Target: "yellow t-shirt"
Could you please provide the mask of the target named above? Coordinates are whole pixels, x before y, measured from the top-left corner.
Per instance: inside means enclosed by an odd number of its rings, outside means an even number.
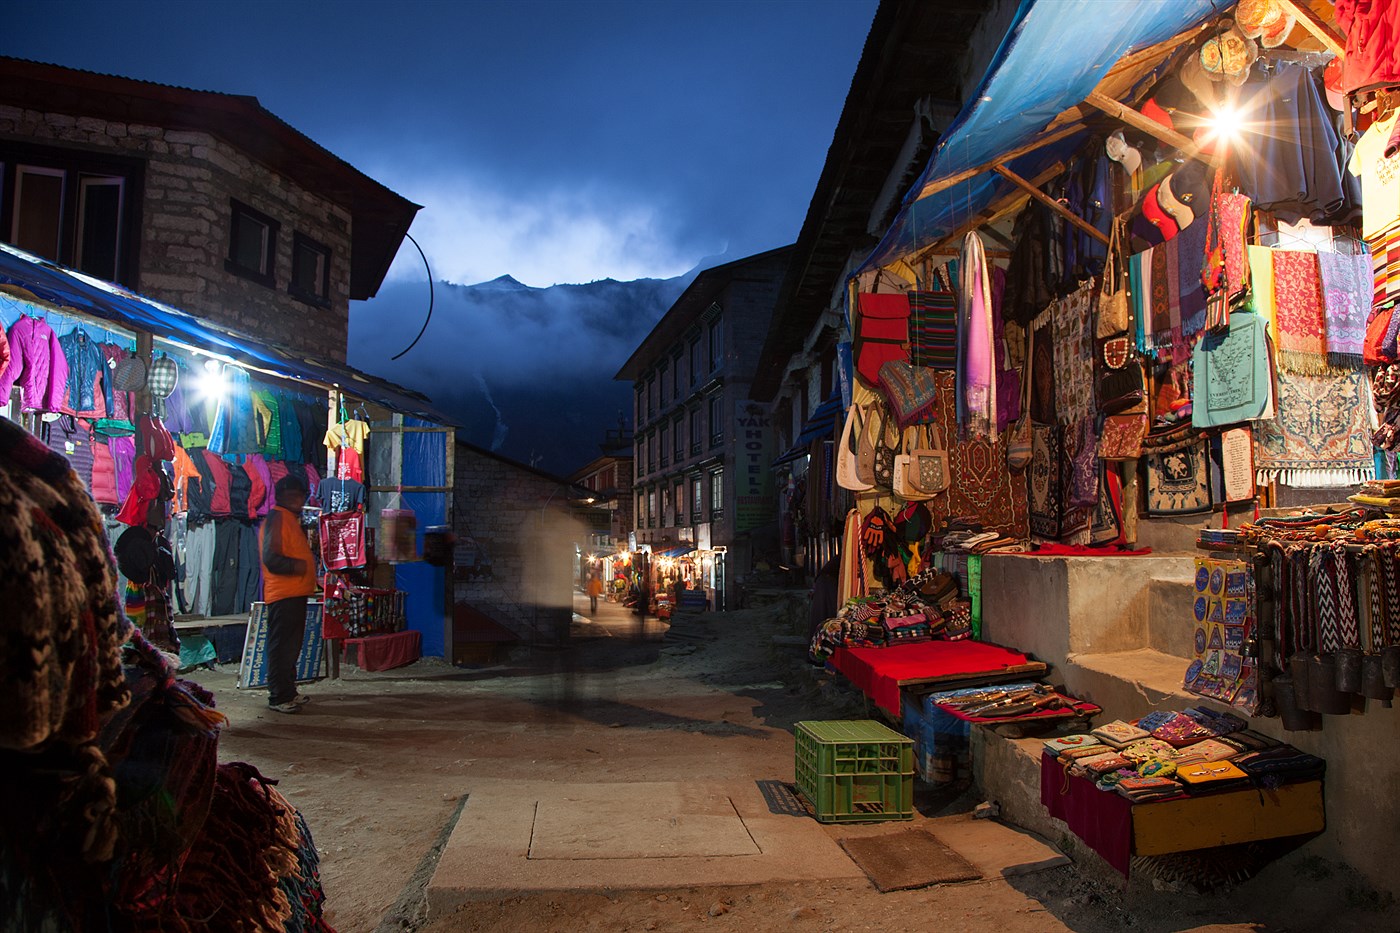
[[[1381,234],[1400,222],[1400,153],[1390,159],[1385,157],[1384,150],[1400,114],[1398,107],[1387,119],[1374,123],[1358,141],[1348,166],[1351,172],[1361,178],[1363,210],[1363,238],[1369,241],[1379,239]]]

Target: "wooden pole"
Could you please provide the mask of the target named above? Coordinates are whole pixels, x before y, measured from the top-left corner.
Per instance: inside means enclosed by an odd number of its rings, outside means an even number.
[[[1194,147],[1193,140],[1167,127],[1136,110],[1097,91],[1091,91],[1085,99],[1088,103],[1106,113],[1110,116],[1158,139],[1177,149],[1185,150]]]
[[[1073,225],[1106,245],[1109,243],[1109,237],[1071,211],[1057,200],[1051,198],[1030,182],[1011,171],[1003,165],[993,165],[992,170],[1024,190],[1030,196],[1061,215]]]
[[[1296,16],[1299,23],[1311,34],[1320,40],[1327,49],[1338,55],[1345,54],[1345,39],[1307,5],[1297,0],[1279,0],[1281,6]]]
[[[1076,123],[998,155],[996,159],[930,182],[919,192],[918,200],[953,186],[960,182],[994,169],[996,165],[1009,161],[1068,137],[1085,129],[1084,125]]]

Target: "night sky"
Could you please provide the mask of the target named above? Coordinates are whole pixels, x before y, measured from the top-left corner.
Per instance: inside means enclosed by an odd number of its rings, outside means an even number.
[[[467,285],[508,275],[528,286],[646,278],[663,279],[793,242],[806,213],[875,9],[875,0],[576,2],[144,2],[48,0],[8,7],[0,40],[2,54],[181,86],[255,96],[271,112],[401,195],[425,206],[411,228],[438,281]],[[410,342],[427,307],[427,275],[416,250],[405,241],[381,298],[352,305],[351,363],[437,395],[435,385],[416,384],[386,360]],[[458,371],[462,382],[478,380],[470,345],[452,336],[494,327],[487,314],[455,321],[443,310],[416,353],[427,372]],[[570,336],[586,323],[565,316],[547,342],[521,353],[519,368],[548,372],[578,344]],[[645,334],[645,330],[593,348],[598,378],[608,379]]]

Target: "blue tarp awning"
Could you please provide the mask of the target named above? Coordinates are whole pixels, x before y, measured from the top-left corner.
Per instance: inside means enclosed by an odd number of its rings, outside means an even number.
[[[788,450],[773,461],[773,467],[794,460],[808,452],[808,447],[814,440],[830,437],[835,429],[837,419],[841,412],[842,400],[839,387],[831,396],[820,404],[806,420],[793,444]]]
[[[287,379],[309,381],[325,386],[340,385],[348,394],[382,404],[400,413],[417,415],[445,426],[453,422],[433,410],[428,399],[413,391],[363,373],[347,365],[303,358],[293,350],[266,345],[256,338],[218,328],[192,314],[52,262],[0,242],[0,283],[25,289],[44,303],[220,355]]]
[[[1234,0],[1023,0],[980,85],[945,134],[892,225],[863,268],[881,266],[949,236],[1013,187],[1011,182],[988,170],[921,199],[917,196],[928,184],[997,160],[1000,155],[1032,141],[1062,112],[1082,102],[1124,55],[1158,44],[1231,8]],[[1032,178],[1082,146],[1086,130],[1006,162],[1007,168],[1024,178]]]
[[[687,545],[681,545],[672,547],[652,550],[652,555],[656,557],[677,558],[693,552],[695,547]]]

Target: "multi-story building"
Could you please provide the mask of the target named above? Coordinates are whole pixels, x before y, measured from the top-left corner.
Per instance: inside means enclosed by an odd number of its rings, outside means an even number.
[[[743,576],[757,559],[775,558],[776,526],[770,465],[774,447],[767,406],[749,401],[749,388],[792,247],[782,247],[702,271],[656,325],[614,378],[634,383],[634,543],[679,564],[674,572],[708,592],[713,607],[724,608],[738,604],[731,576]]]
[[[608,429],[598,456],[569,476],[568,481],[593,492],[595,511],[606,513],[608,527],[595,530],[587,543],[589,552],[596,558],[627,546],[629,532],[633,531],[633,433],[623,421],[617,429]]]
[[[316,144],[248,96],[187,89],[0,56],[0,239],[33,253],[172,305],[210,322],[325,361],[345,363],[350,301],[374,297],[419,207]]]

